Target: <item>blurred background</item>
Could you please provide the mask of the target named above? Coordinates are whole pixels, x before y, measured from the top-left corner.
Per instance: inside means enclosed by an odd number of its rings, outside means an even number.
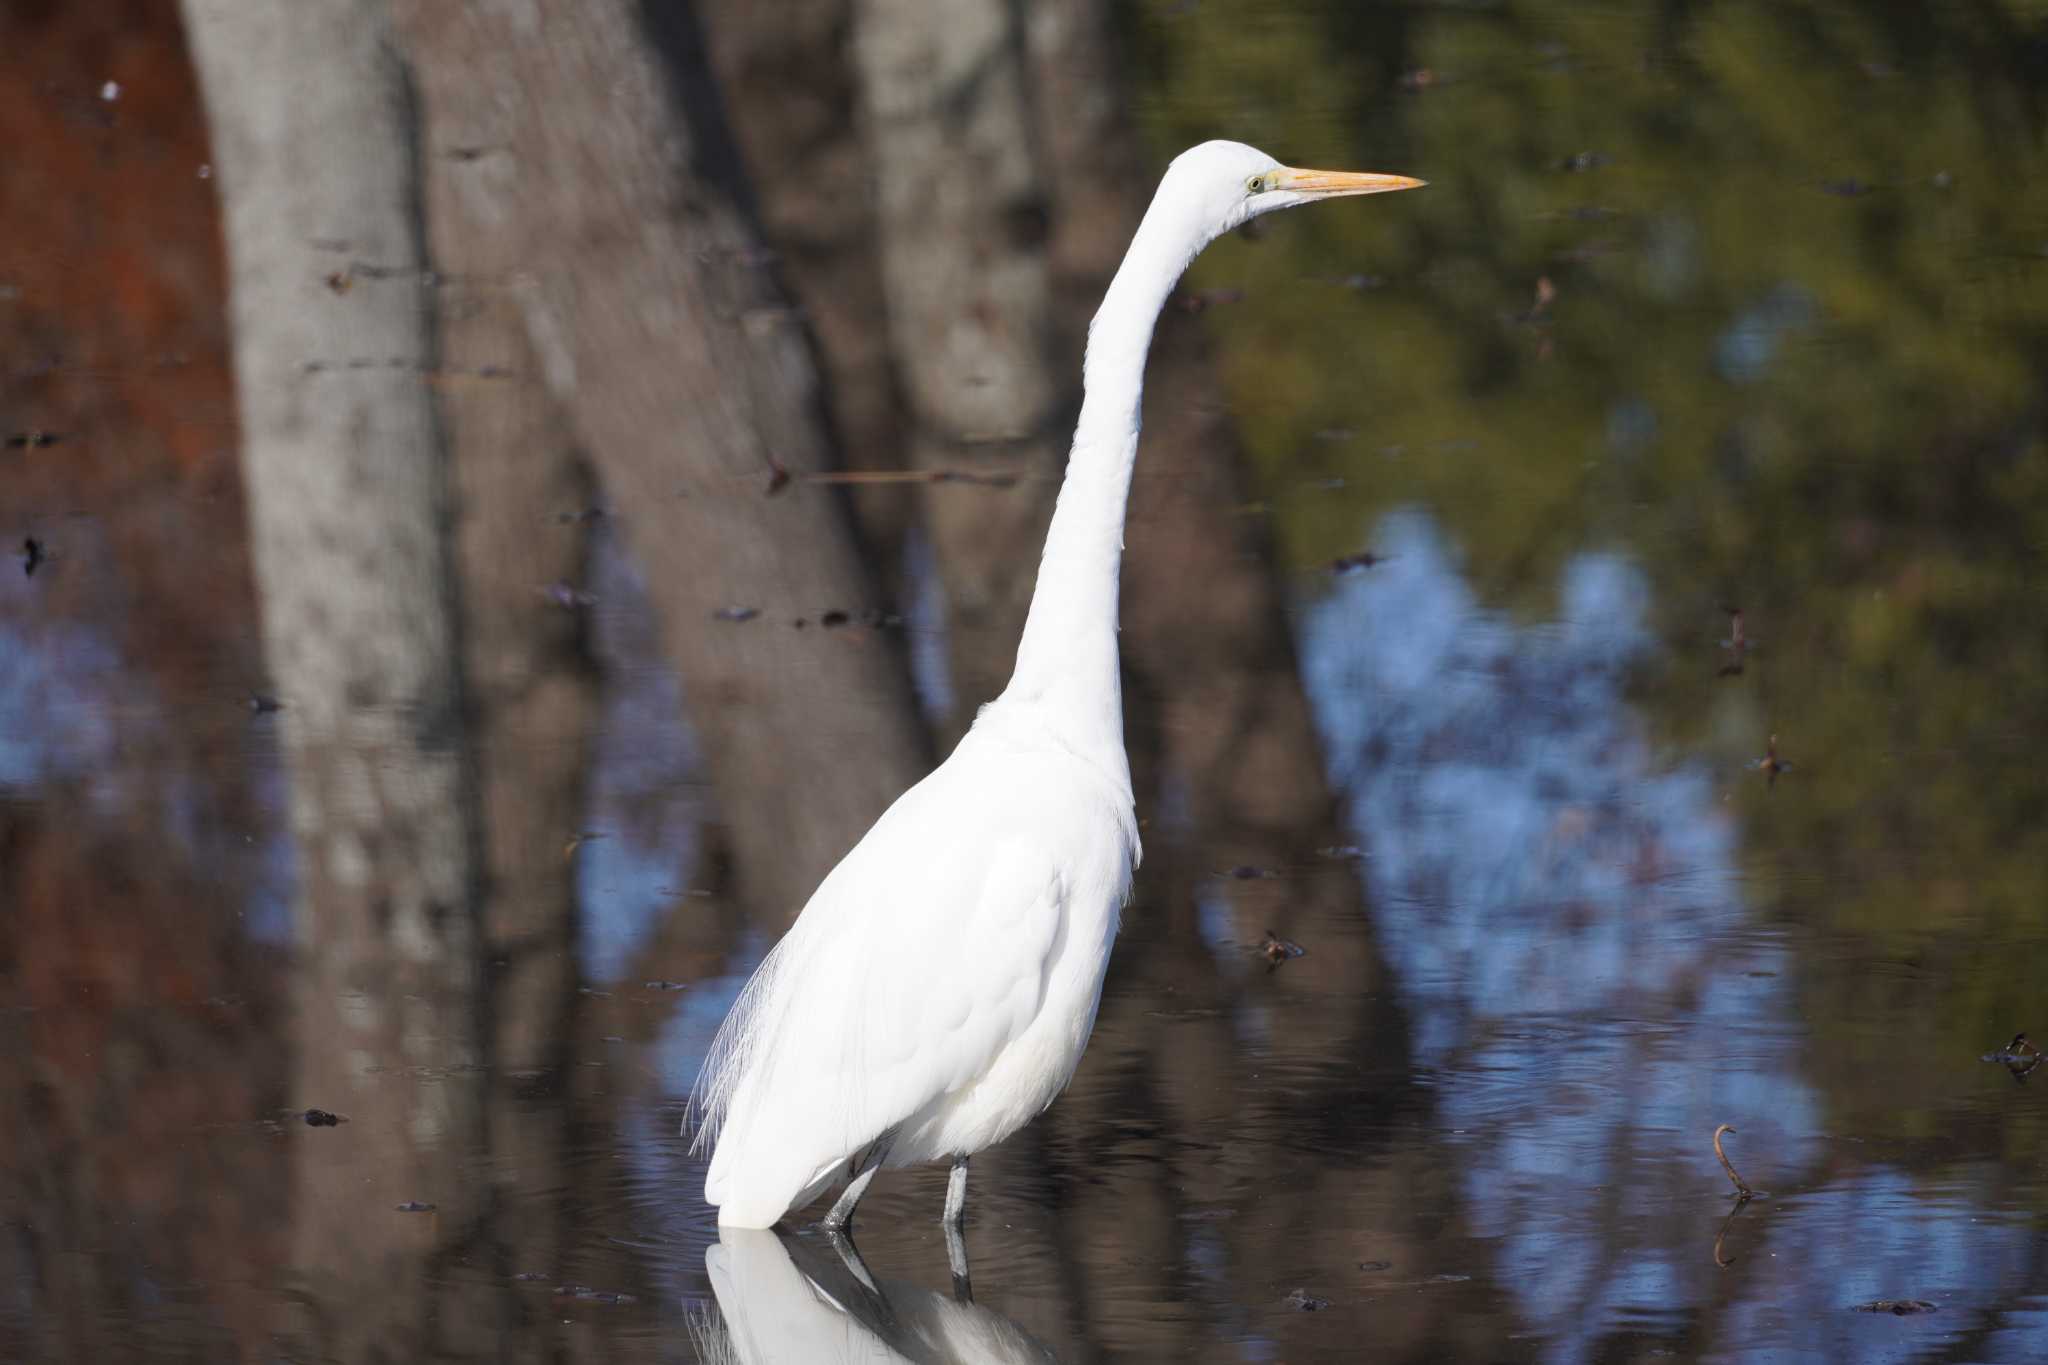
[[[2044,1019],[2048,520],[2048,9],[2029,1],[1336,4],[1336,0],[539,0],[526,6],[425,0],[6,0],[0,19],[0,1356],[51,1360],[2036,1360],[2048,1352],[2048,1082],[1984,1058]],[[949,1289],[938,1169],[884,1176],[861,1209],[862,1286],[812,1238],[720,1237],[678,1122],[699,1061],[732,996],[828,867],[1003,685],[1066,448],[1086,321],[1167,159],[1218,135],[1303,163],[1415,174],[1428,191],[1280,217],[1210,249],[1166,310],[1153,356],[1124,581],[1125,706],[1146,855],[1090,1048],[1069,1094],[974,1169],[971,1303]],[[1728,1153],[1763,1197],[1737,1206],[1709,1139],[1726,1122]]]

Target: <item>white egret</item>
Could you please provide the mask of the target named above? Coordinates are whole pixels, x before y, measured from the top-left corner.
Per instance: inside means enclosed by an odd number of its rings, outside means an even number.
[[[842,1229],[878,1168],[951,1159],[944,1220],[957,1230],[964,1208],[968,1156],[1015,1132],[1044,1109],[1070,1080],[1092,1029],[1107,962],[1140,852],[1123,730],[1117,641],[1119,573],[1126,502],[1138,444],[1144,364],[1159,311],[1190,260],[1216,237],[1265,212],[1327,199],[1413,188],[1422,182],[1397,175],[1293,169],[1244,144],[1213,140],[1183,153],[1171,163],[1090,328],[1084,367],[1084,400],[1011,679],[946,761],[897,800],[823,881],[790,930],[758,968],[720,1029],[691,1098],[699,1146],[715,1148],[704,1190],[722,1225],[765,1229],[845,1175],[850,1181],[824,1223]]]

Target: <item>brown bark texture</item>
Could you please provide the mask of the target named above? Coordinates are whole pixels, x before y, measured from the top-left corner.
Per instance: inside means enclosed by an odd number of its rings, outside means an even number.
[[[468,87],[425,157],[440,159],[471,220],[493,231],[542,373],[599,475],[647,584],[719,793],[739,884],[771,923],[791,918],[825,872],[929,762],[897,639],[857,621],[876,599],[840,497],[806,479],[829,465],[813,358],[802,325],[778,289],[730,176],[715,92],[690,13],[670,6],[652,29],[626,0],[582,4],[400,6],[426,88]],[[851,628],[818,629],[831,611],[857,614]]]

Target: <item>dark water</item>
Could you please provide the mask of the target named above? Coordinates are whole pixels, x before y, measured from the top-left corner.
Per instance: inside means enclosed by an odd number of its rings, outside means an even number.
[[[563,937],[505,948],[490,972],[540,971],[517,1049],[480,1052],[463,1008],[336,970],[308,948],[281,712],[250,705],[266,684],[233,494],[177,452],[224,441],[219,383],[124,420],[165,426],[173,456],[151,477],[23,476],[0,504],[9,549],[33,534],[50,558],[0,571],[0,1086],[0,1353],[19,1358],[935,1360],[2037,1360],[2048,1354],[2048,1082],[1980,1059],[2024,1029],[2042,1035],[2048,642],[2040,600],[2047,540],[2048,181],[2039,176],[2048,31],[2027,5],[1298,6],[1141,5],[1127,25],[1148,131],[1162,147],[1224,131],[1292,158],[1422,174],[1429,193],[1294,221],[1212,252],[1196,283],[1243,294],[1208,313],[1267,519],[1288,561],[1293,637],[1341,813],[1338,835],[1262,867],[1187,845],[1172,783],[1139,798],[1149,855],[1080,1076],[1043,1120],[973,1164],[970,1303],[952,1294],[935,1169],[883,1177],[860,1209],[861,1280],[817,1236],[719,1235],[678,1121],[712,1031],[781,921],[732,895],[718,855],[723,815],[627,559],[605,541],[586,608],[602,673],[577,816],[536,857],[572,890]],[[908,626],[928,700],[949,705],[936,609]],[[545,768],[554,738],[510,727],[484,763]],[[381,1052],[307,1022],[407,1018]],[[1718,1125],[1757,1198],[1737,1205],[1710,1141]],[[38,288],[48,263],[1,255],[0,286]],[[1269,965],[1263,915],[1304,953]]]

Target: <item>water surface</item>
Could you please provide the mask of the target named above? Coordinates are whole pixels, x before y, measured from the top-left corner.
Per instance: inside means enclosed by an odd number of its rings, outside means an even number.
[[[2041,183],[2043,17],[2027,5],[1311,6],[1211,1],[1137,5],[1124,26],[1141,116],[1159,147],[1226,132],[1293,158],[1422,174],[1431,191],[1221,244],[1197,269],[1209,327],[1287,584],[1291,629],[1338,813],[1326,829],[1281,832],[1269,863],[1191,840],[1183,773],[1140,791],[1148,855],[1080,1075],[1046,1117],[972,1166],[969,1299],[955,1295],[939,1225],[943,1171],[885,1176],[861,1206],[856,1269],[815,1234],[720,1236],[679,1121],[712,1031],[789,910],[747,902],[720,859],[727,821],[628,555],[600,528],[588,586],[596,729],[574,746],[540,723],[492,727],[477,760],[517,783],[568,768],[570,816],[535,820],[525,877],[484,886],[483,921],[538,927],[489,939],[478,970],[503,989],[484,1024],[463,974],[401,989],[312,947],[282,710],[269,708],[219,364],[131,359],[126,380],[25,339],[5,353],[16,406],[68,402],[136,443],[129,468],[70,474],[35,450],[5,451],[4,543],[35,536],[50,558],[0,562],[0,1352],[16,1358],[373,1359],[394,1340],[443,1358],[1149,1360],[2036,1360],[2048,1353],[2044,1084],[1979,1059],[2042,1019],[2042,730],[2048,699],[2039,591],[2048,518],[2040,389],[2048,345],[2048,191]],[[944,713],[943,612],[926,590],[905,629],[929,706]],[[43,289],[61,270],[0,253],[0,286]],[[1710,1144],[1718,1125],[1757,1196],[1738,1205]],[[383,1048],[345,1045],[326,1019],[377,1021]],[[1276,965],[1260,951],[1268,929],[1304,950]],[[1136,695],[1133,734],[1159,723],[1155,698]]]

